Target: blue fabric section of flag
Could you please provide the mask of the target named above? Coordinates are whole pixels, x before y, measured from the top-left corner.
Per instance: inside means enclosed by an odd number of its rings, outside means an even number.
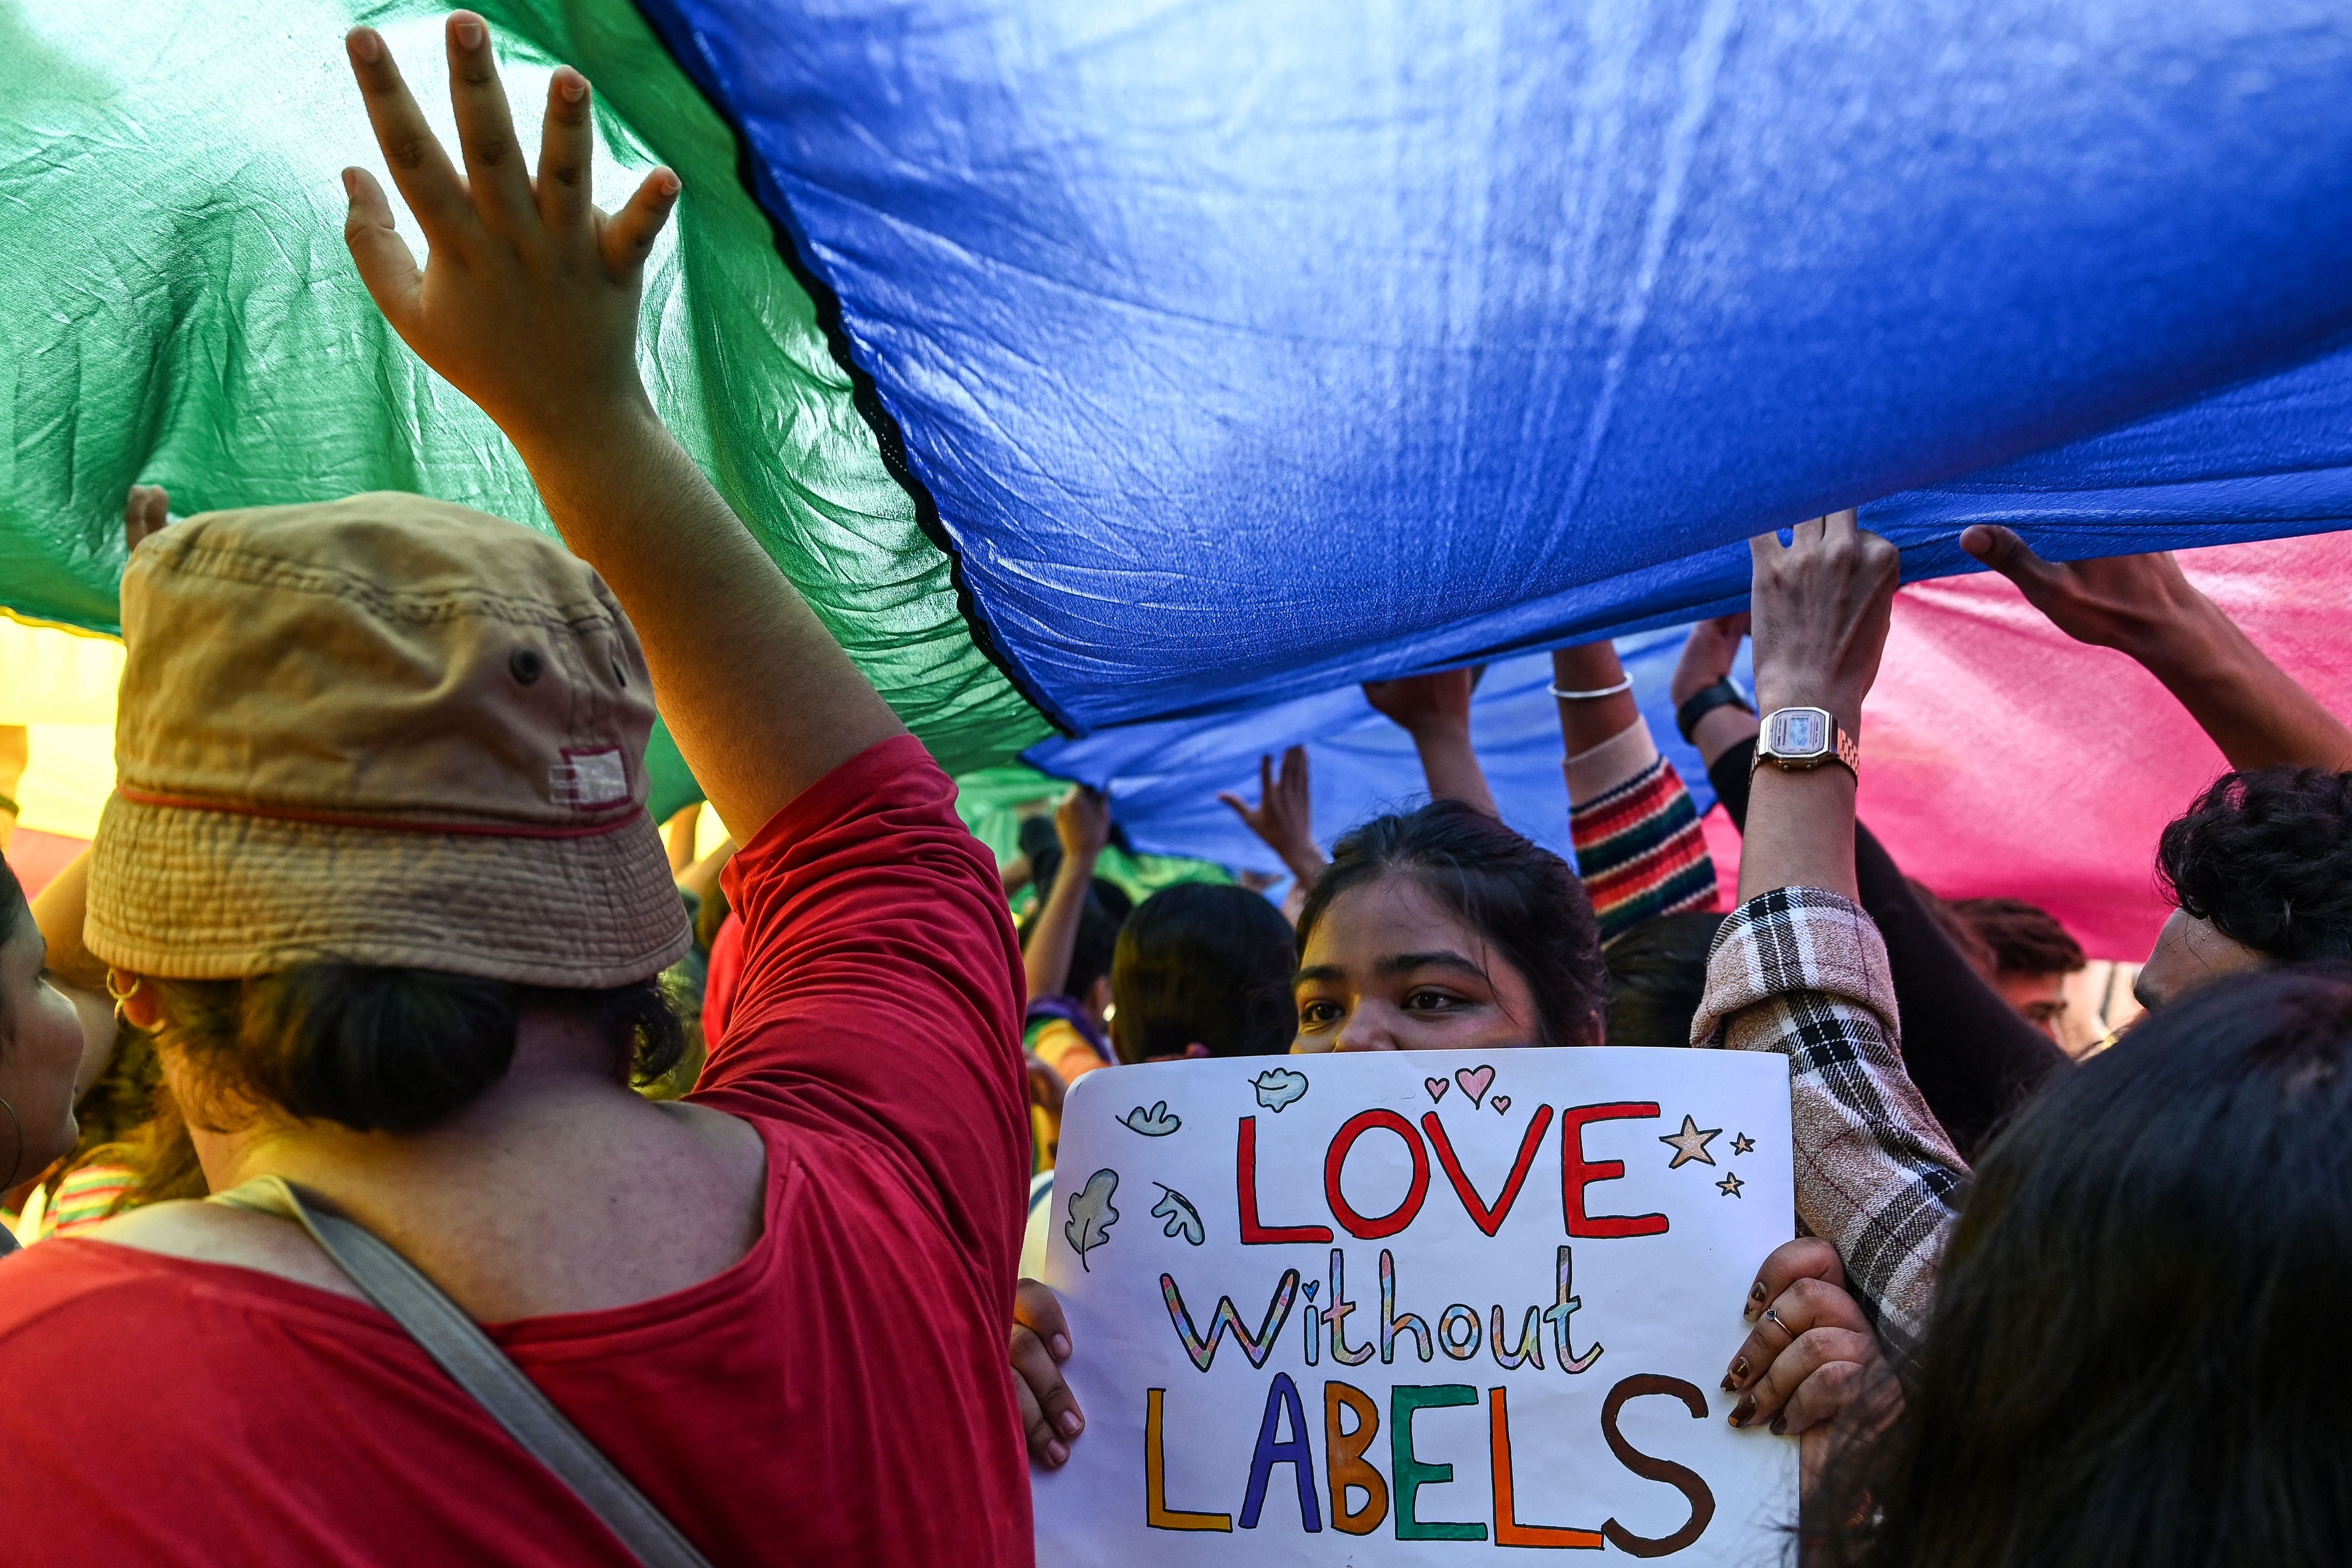
[[[641,0],[684,62],[748,137],[757,187],[841,300],[849,344],[903,435],[988,633],[1029,691],[1079,729],[1265,704],[1287,692],[1690,619],[1745,595],[1745,535],[1871,497],[1914,577],[1959,569],[1958,528],[1999,518],[2059,557],[2304,532],[2352,520],[2352,356],[2331,353],[2351,321],[2352,13],[2312,0],[2247,8],[2232,0],[1933,0],[1895,7],[1682,0],[1367,7],[1356,0],[1192,0],[1144,11],[1074,0]]]
[[[1411,807],[1428,799],[1418,755],[1406,733],[1370,709],[1357,689],[1303,697],[1237,714],[1215,714],[1108,730],[1080,740],[1052,739],[1031,748],[1024,758],[1047,772],[1105,787],[1112,793],[1115,814],[1140,850],[1192,856],[1231,867],[1280,873],[1280,862],[1216,797],[1221,790],[1258,800],[1258,758],[1305,743],[1311,769],[1315,828],[1326,849],[1343,831],[1382,811]],[[1473,709],[1473,739],[1498,806],[1509,825],[1573,862],[1561,736],[1548,655],[1522,655],[1486,668]],[[1686,784],[1701,816],[1715,805],[1705,767],[1675,731],[1668,688],[1685,633],[1675,627],[1627,637],[1620,652],[1655,742]],[[1747,645],[1743,644],[1734,678],[1752,690]]]

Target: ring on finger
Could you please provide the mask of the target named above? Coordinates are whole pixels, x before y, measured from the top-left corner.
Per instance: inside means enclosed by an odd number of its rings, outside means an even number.
[[[1792,1330],[1778,1315],[1776,1310],[1768,1309],[1763,1315],[1762,1320],[1770,1323],[1792,1342],[1798,1337],[1796,1331]]]

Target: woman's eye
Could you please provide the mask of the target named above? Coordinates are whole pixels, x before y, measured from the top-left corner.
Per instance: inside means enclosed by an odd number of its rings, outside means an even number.
[[[1339,1016],[1339,1010],[1335,1005],[1326,1001],[1308,1001],[1299,1005],[1299,1016],[1302,1025],[1314,1026],[1331,1022]]]
[[[1454,1005],[1456,999],[1446,994],[1432,990],[1420,990],[1409,994],[1405,1000],[1406,1010],[1417,1012],[1444,1011]]]

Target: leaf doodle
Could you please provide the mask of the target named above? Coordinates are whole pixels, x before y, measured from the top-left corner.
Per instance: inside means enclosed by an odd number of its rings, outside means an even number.
[[[1305,1074],[1286,1068],[1268,1070],[1252,1080],[1258,1101],[1262,1106],[1277,1113],[1302,1097],[1310,1086]]]
[[[1168,1111],[1166,1101],[1155,1102],[1149,1110],[1139,1105],[1119,1120],[1121,1123],[1139,1134],[1148,1137],[1166,1136],[1178,1131],[1181,1125],[1181,1117]]]
[[[1163,1234],[1171,1237],[1181,1236],[1195,1247],[1205,1243],[1205,1228],[1202,1218],[1193,1205],[1181,1194],[1162,1184],[1154,1183],[1165,1195],[1150,1212],[1155,1217],[1164,1217],[1167,1222]]]
[[[1091,1272],[1086,1254],[1108,1242],[1108,1229],[1120,1217],[1110,1200],[1119,1181],[1116,1171],[1102,1168],[1088,1178],[1082,1191],[1071,1196],[1068,1205],[1069,1218],[1064,1227],[1066,1237],[1079,1258],[1083,1268]]]

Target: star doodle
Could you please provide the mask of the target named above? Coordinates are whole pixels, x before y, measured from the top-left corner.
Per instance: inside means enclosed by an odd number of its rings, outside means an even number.
[[[1736,1134],[1732,1148],[1733,1155],[1745,1155],[1752,1152],[1754,1146],[1754,1140],[1743,1132]]]
[[[1723,1180],[1714,1184],[1719,1192],[1727,1196],[1739,1197],[1744,1184],[1735,1173],[1727,1173]]]
[[[1720,1129],[1700,1130],[1694,1118],[1685,1113],[1681,1130],[1675,1134],[1661,1136],[1658,1141],[1677,1151],[1669,1164],[1670,1171],[1693,1161],[1712,1165],[1716,1163],[1707,1149],[1708,1142],[1721,1132]]]

